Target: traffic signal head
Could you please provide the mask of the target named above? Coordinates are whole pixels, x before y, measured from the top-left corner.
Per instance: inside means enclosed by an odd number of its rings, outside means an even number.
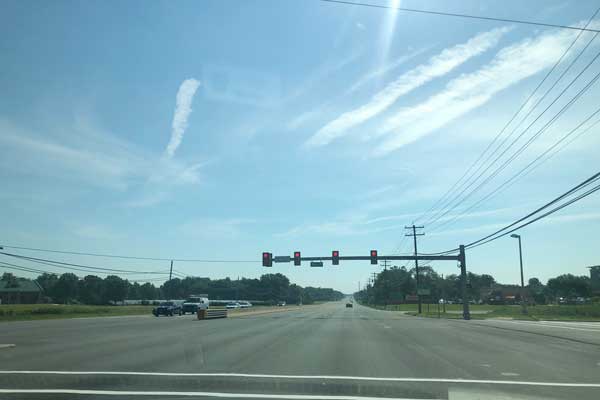
[[[339,251],[335,250],[333,251],[332,252],[332,264],[335,265],[339,265]]]
[[[373,264],[377,264],[378,262],[378,257],[377,250],[371,250],[370,255],[370,263]]]
[[[294,252],[294,265],[296,266],[300,266],[301,264],[301,253],[299,251],[295,251],[297,252]]]
[[[265,267],[272,267],[272,253],[267,252],[263,252],[262,255],[262,266]]]

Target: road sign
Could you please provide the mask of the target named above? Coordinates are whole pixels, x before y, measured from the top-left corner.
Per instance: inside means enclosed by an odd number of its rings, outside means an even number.
[[[310,264],[311,267],[323,267],[323,262],[321,261],[312,261]]]
[[[422,288],[418,289],[418,295],[427,296],[429,296],[431,294],[431,290],[428,288]]]
[[[273,262],[278,263],[290,262],[291,261],[291,257],[289,256],[276,256],[273,258]]]

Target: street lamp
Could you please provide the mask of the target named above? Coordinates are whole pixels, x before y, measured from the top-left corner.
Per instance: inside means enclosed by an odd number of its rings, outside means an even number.
[[[523,268],[522,251],[521,240],[521,236],[517,234],[511,234],[510,237],[518,239],[519,245],[519,253],[520,265],[521,287],[521,300],[522,312],[523,314],[527,314],[526,303],[525,305],[524,296],[524,283]]]

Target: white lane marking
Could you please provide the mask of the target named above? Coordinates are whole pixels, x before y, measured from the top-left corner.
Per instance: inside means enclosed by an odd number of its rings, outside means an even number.
[[[379,397],[343,396],[319,395],[296,395],[274,394],[246,393],[201,392],[177,391],[125,391],[103,390],[54,389],[0,389],[0,393],[15,394],[68,394],[91,395],[128,396],[171,396],[204,397],[233,398],[258,398],[281,399],[308,400],[316,400],[320,399],[329,400],[379,400],[383,399],[396,400],[416,400],[418,399]]]
[[[570,321],[554,321],[547,319],[543,320],[541,320],[538,322],[545,324],[569,325],[574,326],[588,326],[594,328],[600,328],[600,322],[596,322]]]
[[[348,376],[326,375],[282,375],[238,373],[195,373],[161,372],[121,371],[50,371],[10,370],[0,370],[0,374],[38,374],[61,375],[106,375],[159,376],[198,377],[231,377],[254,378],[285,379],[292,379],[307,380],[311,379],[334,380],[380,381],[395,382],[421,382],[444,383],[462,383],[519,385],[565,387],[583,387],[600,388],[600,383],[581,383],[559,382],[525,381],[485,380],[453,378],[423,378],[401,377],[370,377]]]
[[[501,375],[506,376],[519,376],[520,374],[512,372],[501,372]]]
[[[480,366],[488,368],[492,367],[491,366],[490,364],[480,364]]]
[[[16,345],[14,344],[0,344],[0,349],[5,348],[9,348],[16,347]]]
[[[385,329],[391,329],[391,327],[387,325],[384,324],[383,327]]]
[[[582,331],[597,332],[599,331],[596,329],[592,329],[578,328],[567,326],[551,325],[545,324],[541,324],[538,322],[519,321],[499,320],[494,320],[493,322],[513,323],[514,324],[521,325],[525,325],[536,326],[542,328],[549,328],[565,329]]]

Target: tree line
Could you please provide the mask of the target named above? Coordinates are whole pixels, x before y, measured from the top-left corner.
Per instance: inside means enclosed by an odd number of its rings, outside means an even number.
[[[354,295],[363,303],[380,305],[395,304],[413,301],[417,291],[415,268],[408,269],[404,267],[392,267],[377,274],[374,280]],[[545,285],[536,277],[529,279],[526,289],[531,301],[540,304],[544,304],[578,298],[588,298],[593,295],[591,279],[587,276],[575,276],[571,274],[564,274],[548,280]],[[454,300],[462,299],[460,275],[454,274],[442,276],[429,266],[419,267],[419,289],[426,289],[430,292],[425,298],[429,300],[438,301],[439,299]],[[502,295],[503,285],[498,285],[493,276],[486,274],[476,274],[468,271],[467,278],[467,299],[482,302],[488,302],[492,299]],[[521,300],[518,293],[515,300]]]
[[[330,288],[304,287],[291,283],[287,277],[279,273],[273,274],[266,274],[257,279],[244,278],[233,280],[229,278],[219,279],[201,278],[197,277],[175,278],[168,281],[157,287],[150,282],[142,283],[132,282],[115,275],[110,275],[104,278],[93,275],[88,275],[82,278],[72,273],[66,273],[59,275],[51,273],[44,273],[35,279],[42,289],[45,301],[59,303],[78,303],[94,305],[98,305],[130,300],[184,299],[191,295],[198,294],[208,294],[209,299],[218,300],[251,300],[272,303],[283,301],[292,304],[302,303],[309,304],[318,301],[329,301],[338,300],[344,297],[342,293]],[[18,285],[18,280],[12,273],[4,273],[2,279],[13,285]]]

